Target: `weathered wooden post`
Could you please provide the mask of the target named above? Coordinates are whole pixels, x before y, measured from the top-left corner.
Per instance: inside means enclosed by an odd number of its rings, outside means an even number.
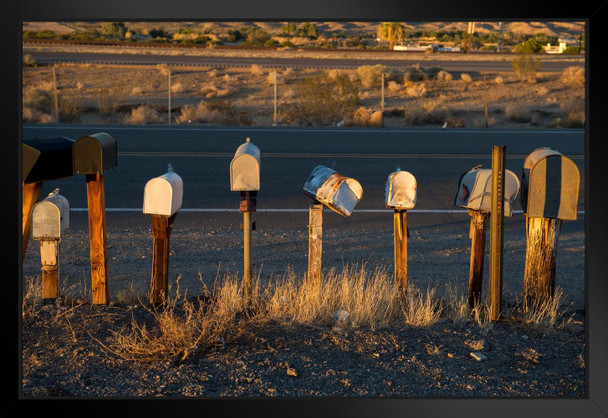
[[[346,177],[325,166],[316,166],[311,172],[302,189],[305,194],[313,199],[309,209],[309,252],[307,280],[314,284],[319,284],[321,275],[323,206],[327,207],[333,211],[343,216],[350,216],[354,208],[362,197],[363,189],[357,180]]]
[[[105,198],[105,173],[117,165],[117,149],[115,140],[111,135],[102,132],[80,138],[73,143],[73,160],[74,174],[84,174],[86,179],[89,228],[91,278],[92,282],[92,304],[105,304],[109,302],[107,249]]]
[[[531,304],[539,303],[554,296],[557,247],[562,220],[576,220],[577,216],[580,176],[578,168],[573,161],[556,150],[545,147],[536,149],[529,155],[524,162],[522,173],[522,190],[521,203],[526,216],[526,240],[527,244],[523,286],[523,295],[526,302]]]
[[[230,185],[231,191],[241,191],[241,199],[239,207],[239,212],[243,213],[244,263],[243,285],[244,291],[244,299],[247,304],[250,302],[252,289],[251,268],[250,238],[252,226],[251,217],[251,213],[256,211],[257,197],[257,192],[260,188],[261,154],[259,148],[250,142],[250,138],[246,138],[246,142],[238,147],[232,160],[230,166]]]
[[[454,205],[460,207],[467,208],[471,219],[470,223],[469,236],[471,240],[471,249],[468,292],[468,305],[472,308],[481,301],[485,248],[486,232],[487,223],[492,209],[491,205],[492,189],[492,169],[483,169],[478,165],[460,177]],[[512,217],[513,209],[513,203],[519,194],[520,186],[519,180],[515,174],[509,170],[505,170],[503,209],[504,216]]]
[[[22,255],[22,262],[26,254],[29,237],[31,233],[31,212],[34,205],[39,199],[44,182],[73,176],[72,157],[72,148],[74,140],[63,137],[57,138],[37,138],[30,140],[24,140],[22,144]]]
[[[178,212],[182,205],[183,193],[183,182],[180,176],[173,171],[171,164],[168,164],[168,172],[147,182],[144,189],[143,213],[151,216],[153,236],[153,249],[151,283],[151,293],[150,300],[151,304],[160,304],[166,301],[168,290],[169,252],[170,235]]]
[[[59,189],[55,189],[49,196],[34,205],[32,212],[32,237],[40,242],[40,246],[42,279],[42,296],[44,300],[53,300],[58,297],[59,259],[59,244],[62,236],[69,226],[69,203],[66,198],[58,194]]]
[[[504,211],[503,207],[504,193],[505,163],[505,146],[500,146],[494,145],[492,155],[492,192],[490,222],[490,255],[489,278],[489,319],[492,321],[498,321],[502,312],[502,281],[503,263],[502,259],[503,251],[503,225]]]
[[[403,294],[407,293],[408,281],[407,254],[407,239],[409,236],[409,230],[407,226],[407,210],[415,207],[417,196],[417,183],[415,178],[410,172],[397,170],[389,175],[385,187],[385,203],[388,208],[394,209],[393,223],[394,227],[394,247],[395,269],[395,282],[400,292]]]

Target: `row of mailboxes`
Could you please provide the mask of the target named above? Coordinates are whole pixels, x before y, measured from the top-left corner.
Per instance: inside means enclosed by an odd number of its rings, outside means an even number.
[[[580,181],[580,174],[577,166],[572,160],[551,148],[544,147],[534,150],[524,161],[521,181],[511,170],[505,170],[504,189],[504,216],[512,216],[514,201],[519,197],[524,212],[530,217],[555,218],[565,220],[575,220],[577,216],[577,211]],[[478,166],[460,176],[454,205],[470,209],[484,211],[491,211],[492,170]]]
[[[23,171],[23,183],[33,183],[59,179],[71,176],[75,174],[103,174],[112,168],[117,166],[117,148],[115,139],[107,133],[97,133],[74,140],[66,137],[23,140]]]

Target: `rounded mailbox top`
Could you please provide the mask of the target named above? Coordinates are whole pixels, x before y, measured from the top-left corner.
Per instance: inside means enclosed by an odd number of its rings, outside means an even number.
[[[145,186],[144,193],[143,213],[170,216],[174,215],[182,206],[183,192],[183,182],[180,176],[172,171],[171,171],[148,181]]]
[[[313,170],[303,186],[304,193],[336,212],[344,216],[349,216],[363,195],[363,190],[359,182],[352,178],[346,177],[327,167],[323,166],[316,166]]]
[[[70,219],[69,212],[69,201],[63,196],[54,192],[45,199],[35,204],[32,210],[32,237],[35,239],[59,239],[64,232],[69,228]]]
[[[553,156],[564,156],[560,152],[552,148],[548,147],[542,147],[535,150],[527,156],[524,162],[523,169],[531,169],[535,165],[541,160],[548,157]]]
[[[417,197],[417,183],[415,177],[410,173],[406,171],[399,171],[391,173],[388,177],[385,190],[385,203],[388,208],[401,209],[410,209],[415,206]]]

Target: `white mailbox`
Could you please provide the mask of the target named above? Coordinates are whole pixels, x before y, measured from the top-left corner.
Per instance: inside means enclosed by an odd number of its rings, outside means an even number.
[[[386,183],[385,192],[385,203],[388,208],[399,209],[411,209],[415,207],[417,196],[417,182],[414,176],[410,172],[397,170],[389,175]]]
[[[303,188],[304,193],[318,201],[332,210],[344,216],[350,216],[355,206],[357,205],[363,194],[363,190],[359,182],[355,179],[346,177],[327,167],[323,166],[317,166],[312,171]]]
[[[258,191],[260,188],[260,165],[261,161],[259,148],[250,142],[250,138],[247,138],[245,143],[239,146],[236,151],[230,165],[230,191]]]
[[[490,212],[491,208],[492,178],[492,169],[483,169],[478,166],[463,174],[460,179],[454,205],[459,207]],[[513,203],[518,196],[520,189],[520,182],[517,176],[511,170],[505,170],[504,187],[504,216],[511,217],[513,212]]]
[[[183,190],[183,182],[180,176],[172,170],[171,165],[169,165],[168,172],[158,177],[149,180],[145,185],[144,194],[143,213],[170,216],[174,215],[182,206]]]
[[[32,235],[33,239],[41,240],[50,239],[60,239],[62,235],[69,227],[70,219],[69,210],[69,203],[67,199],[58,193],[58,188],[43,200],[35,204],[32,210]]]

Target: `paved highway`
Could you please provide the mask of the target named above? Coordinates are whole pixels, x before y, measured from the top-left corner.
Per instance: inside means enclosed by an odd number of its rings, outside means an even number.
[[[412,59],[371,59],[363,57],[360,59],[294,58],[243,57],[199,56],[146,54],[131,54],[76,52],[64,52],[25,50],[24,53],[31,55],[38,63],[82,62],[112,64],[161,64],[226,67],[249,67],[256,64],[271,68],[356,68],[363,65],[380,64],[396,68],[402,68],[421,63],[426,67],[440,67],[448,71],[474,72],[479,71],[512,71],[512,64],[510,59],[500,60],[453,60],[425,59],[424,61]],[[539,71],[550,72],[560,72],[570,66],[584,66],[584,62],[578,61],[542,58],[542,65]]]

